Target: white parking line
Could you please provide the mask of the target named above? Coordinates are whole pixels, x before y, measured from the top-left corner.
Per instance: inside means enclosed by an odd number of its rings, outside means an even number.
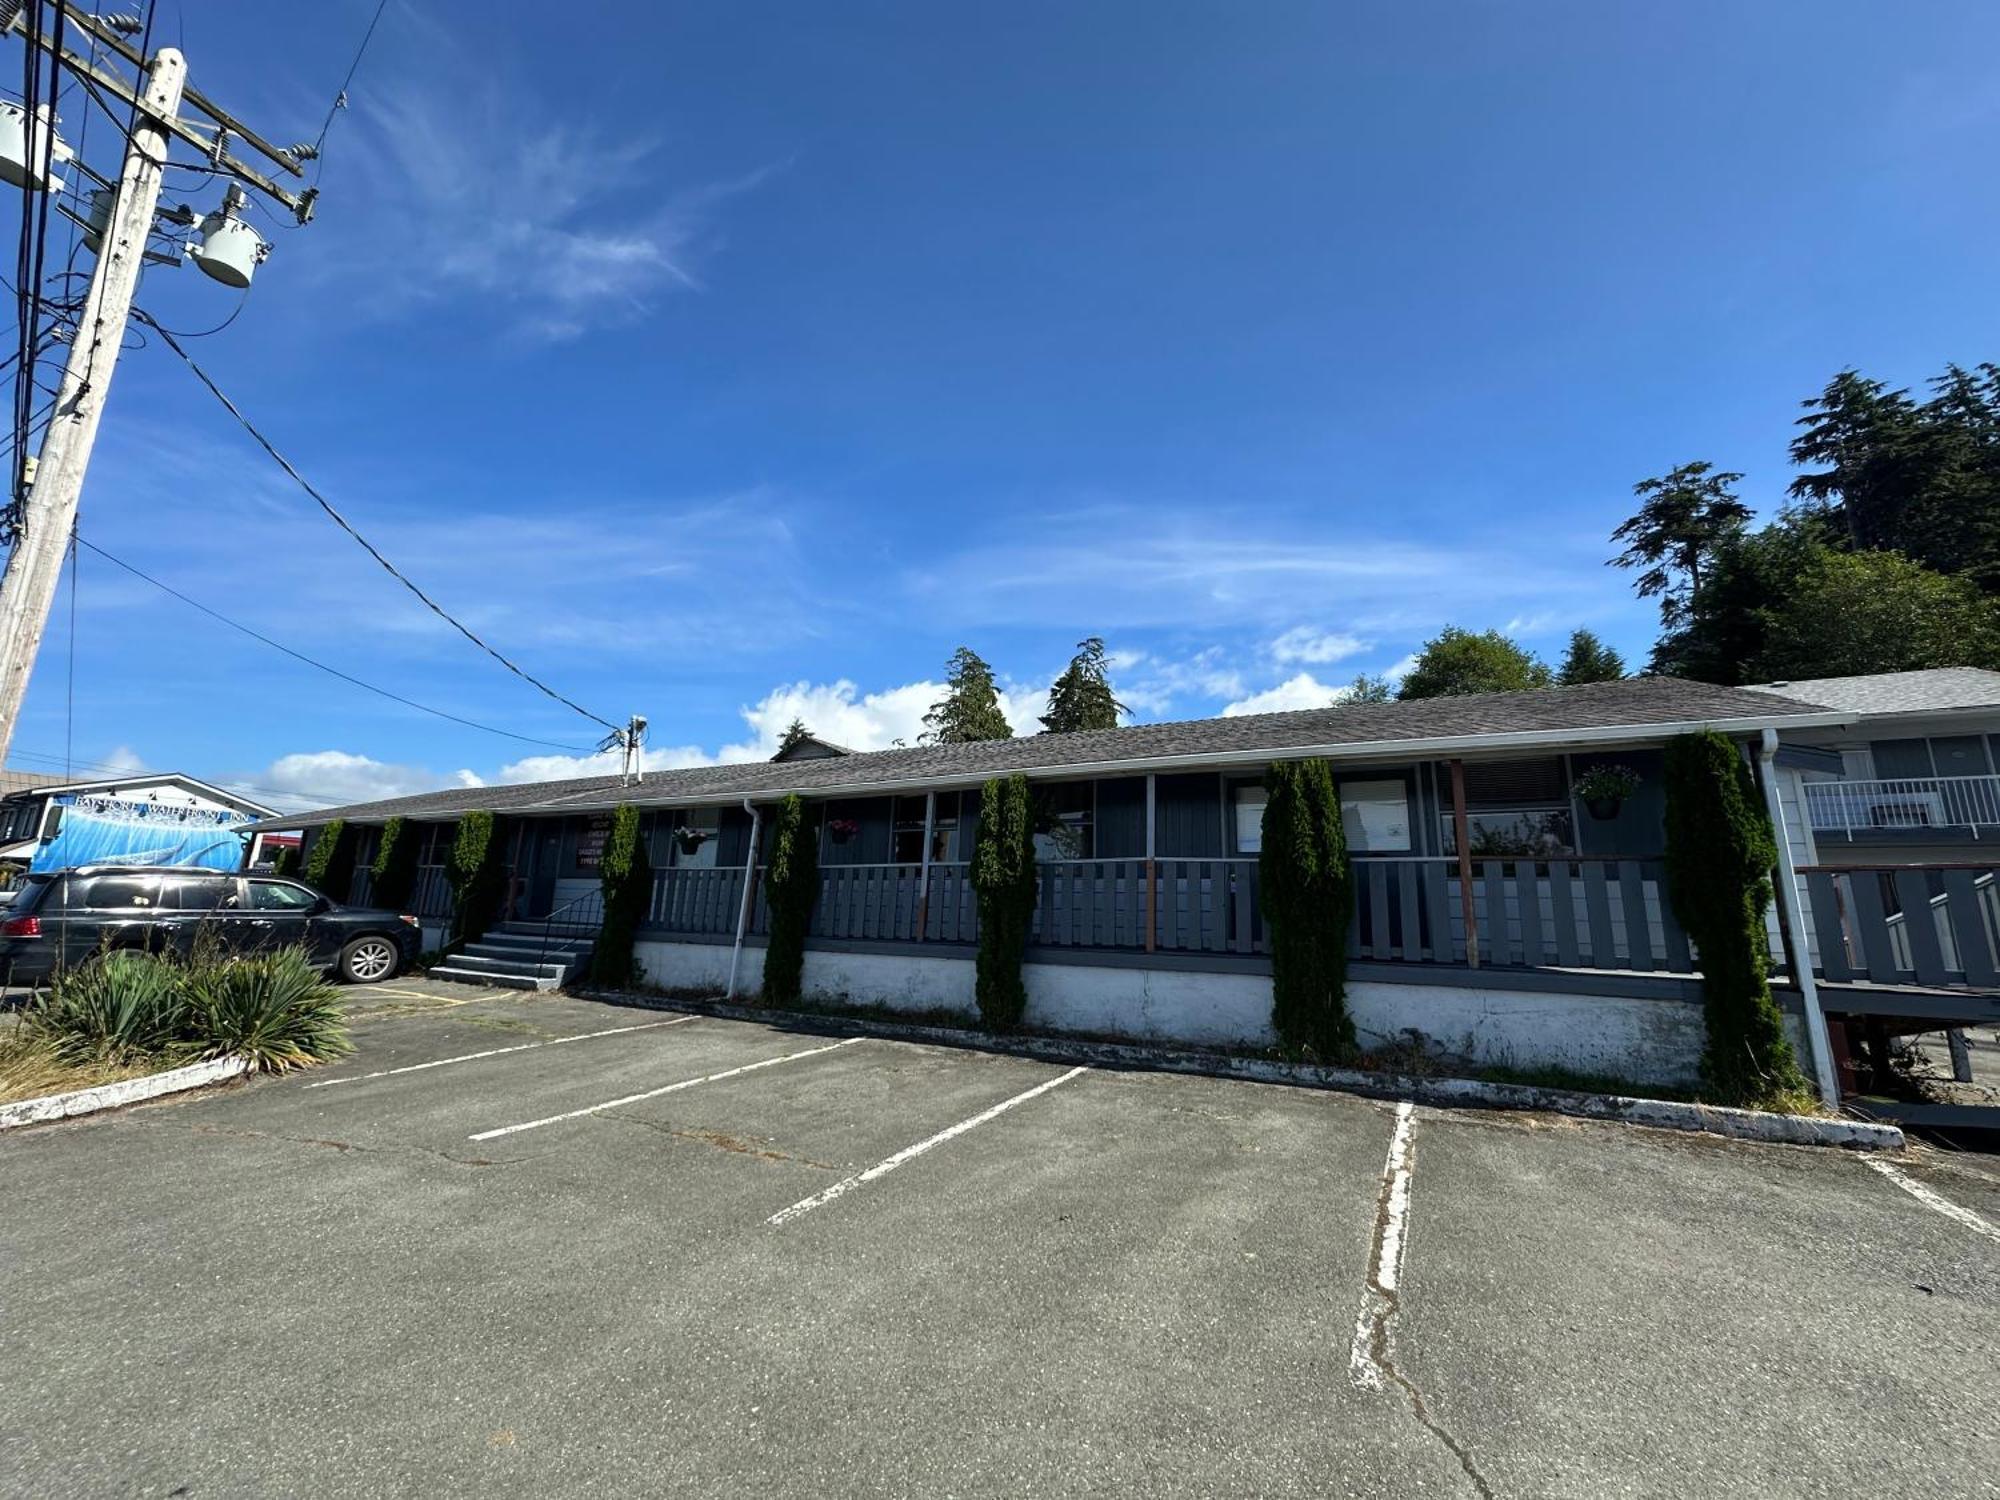
[[[1950,1200],[1914,1179],[1890,1162],[1871,1156],[1864,1159],[1864,1164],[1890,1180],[1924,1204],[1945,1217],[1989,1238],[2000,1241],[2000,1228],[1977,1213]]]
[[[912,1159],[982,1124],[1015,1107],[1051,1090],[1089,1070],[1086,1066],[1078,1066],[1056,1078],[1050,1079],[896,1153],[873,1167],[835,1183],[827,1188],[776,1213],[766,1221],[768,1225],[779,1226],[887,1174]]]
[[[689,1015],[666,1020],[498,1048],[370,1073],[317,1081],[306,1086],[316,1089],[423,1071],[453,1064],[598,1038],[684,1024],[701,1018]]]
[[[1384,1166],[1369,1268],[1350,1351],[1350,1376],[1359,1388],[1383,1390],[1388,1374],[1385,1364],[1390,1336],[1389,1319],[1397,1309],[1398,1284],[1406,1246],[1413,1164],[1412,1145],[1415,1105],[1407,1101],[1397,1105],[1395,1126]]]
[[[682,1090],[825,1053],[855,1044],[865,1038],[853,1037],[833,1044],[799,1051],[622,1097],[584,1108],[532,1121],[481,1132],[468,1137],[473,1141],[484,1141],[575,1119],[640,1102]]]

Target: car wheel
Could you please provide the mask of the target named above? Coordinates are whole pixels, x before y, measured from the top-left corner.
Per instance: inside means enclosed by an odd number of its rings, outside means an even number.
[[[395,974],[399,966],[400,956],[396,945],[385,937],[371,935],[358,938],[348,943],[342,950],[339,963],[339,972],[347,982],[362,984],[388,979]]]

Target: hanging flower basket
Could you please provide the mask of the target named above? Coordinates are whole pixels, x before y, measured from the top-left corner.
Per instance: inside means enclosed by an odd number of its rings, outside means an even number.
[[[1617,817],[1625,801],[1639,786],[1641,778],[1630,767],[1610,764],[1598,764],[1590,767],[1577,779],[1572,790],[1594,820],[1608,821]]]
[[[698,853],[703,844],[714,835],[706,831],[683,826],[675,829],[673,835],[680,852],[691,856]]]
[[[833,843],[844,845],[860,831],[860,824],[855,819],[830,819],[826,825],[829,838]]]

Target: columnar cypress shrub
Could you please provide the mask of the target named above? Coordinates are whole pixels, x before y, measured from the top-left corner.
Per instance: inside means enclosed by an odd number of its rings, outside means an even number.
[[[1752,1103],[1806,1087],[1767,982],[1768,948],[1763,916],[1772,896],[1770,873],[1778,856],[1772,830],[1742,756],[1727,738],[1711,730],[1676,737],[1665,746],[1665,860],[1671,908],[1700,955],[1707,1037],[1701,1072],[1707,1092],[1723,1102]]]
[[[651,903],[652,872],[638,808],[628,805],[617,807],[602,852],[599,865],[603,910],[602,924],[591,954],[590,977],[596,984],[628,985],[639,979],[640,969],[634,958],[635,929],[644,921]]]
[[[983,1020],[990,1030],[1003,1031],[1019,1026],[1027,1002],[1021,967],[1033,917],[1037,889],[1032,793],[1024,775],[986,781],[982,791],[976,844],[969,875],[978,903],[979,937],[976,958],[976,1000]]]
[[[300,877],[307,884],[336,901],[346,901],[349,896],[356,855],[357,832],[339,819],[329,822],[320,829],[304,859]]]
[[[484,934],[497,914],[505,889],[504,851],[495,814],[481,810],[466,813],[460,818],[447,865],[447,876],[454,894],[453,933],[457,939],[472,940]]]
[[[371,869],[371,901],[375,906],[400,909],[407,901],[415,884],[420,840],[420,828],[399,817],[392,817],[385,823]]]
[[[1338,796],[1329,765],[1321,759],[1274,764],[1266,778],[1267,795],[1259,866],[1261,906],[1273,968],[1273,1026],[1283,1044],[1309,1050],[1323,1061],[1346,1061],[1358,1051],[1354,1027],[1345,1005],[1346,938],[1354,899]]]
[[[284,877],[293,877],[297,875],[301,861],[299,848],[292,846],[284,846],[277,850],[271,864],[272,874]]]
[[[807,816],[805,805],[797,795],[789,795],[779,804],[771,824],[770,852],[764,876],[770,928],[766,946],[762,988],[765,1001],[776,1004],[795,1002],[802,992],[803,958],[814,906],[819,893],[818,828]]]

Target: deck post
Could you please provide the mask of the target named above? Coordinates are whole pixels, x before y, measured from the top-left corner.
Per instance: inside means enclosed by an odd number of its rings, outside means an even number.
[[[744,869],[743,888],[734,937],[725,999],[732,999],[736,996],[738,970],[743,944],[754,903],[755,882],[760,828],[760,810],[745,797],[743,806],[751,818]]]
[[[1837,1108],[1841,1097],[1828,1029],[1819,996],[1797,876],[1774,763],[1780,740],[1774,728],[1762,731],[1757,770],[1778,853],[1775,886],[1781,936],[1792,959],[1791,968],[1802,999],[1814,1075],[1822,1101]]]
[[[928,898],[935,822],[936,794],[934,789],[926,793],[919,889],[916,907],[916,941],[926,941]]]
[[[1156,774],[1148,772],[1145,783],[1145,859],[1144,864],[1146,888],[1145,911],[1145,952],[1155,952],[1157,928],[1156,833]]]
[[[1449,762],[1454,833],[1461,895],[1461,906],[1466,935],[1467,960],[1469,967],[1479,967],[1478,929],[1469,844],[1469,826],[1467,817],[1464,768],[1462,760],[1454,758]]]

